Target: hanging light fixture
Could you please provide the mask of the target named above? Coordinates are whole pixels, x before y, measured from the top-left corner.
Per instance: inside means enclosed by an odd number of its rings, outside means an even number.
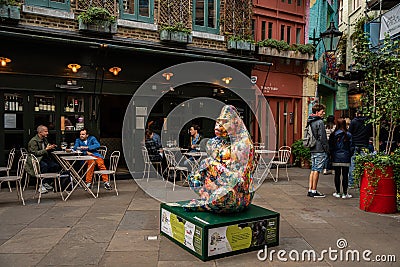
[[[232,77],[226,77],[222,78],[222,81],[226,83],[227,84],[229,84],[232,79]]]
[[[113,73],[114,76],[117,76],[121,70],[121,68],[117,67],[113,67],[108,70],[112,73]]]
[[[320,38],[322,39],[324,45],[325,51],[326,52],[330,52],[335,53],[337,49],[340,40],[343,34],[342,32],[338,30],[335,26],[334,21],[331,21],[330,24],[329,28],[324,32],[320,34]]]
[[[173,75],[173,73],[163,73],[162,75],[168,82],[170,80]]]
[[[72,70],[72,72],[76,73],[76,71],[77,73],[79,68],[80,70],[81,66],[78,64],[68,64],[68,68]]]
[[[5,67],[7,63],[9,63],[12,61],[8,58],[4,57],[0,57],[0,63],[2,67]]]

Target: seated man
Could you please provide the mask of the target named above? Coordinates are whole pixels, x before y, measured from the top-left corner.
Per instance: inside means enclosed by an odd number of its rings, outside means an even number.
[[[82,154],[92,156],[96,158],[95,160],[87,160],[88,169],[86,175],[86,185],[89,189],[91,187],[94,170],[94,166],[97,165],[100,170],[106,170],[104,163],[103,157],[99,154],[97,150],[100,146],[100,144],[94,136],[89,136],[87,129],[82,129],[80,132],[80,136],[75,140],[74,150],[78,150],[82,151]],[[102,177],[104,184],[105,189],[110,190],[113,188],[109,185],[108,176],[109,175],[103,174]]]
[[[145,132],[145,145],[147,149],[150,161],[153,162],[161,162],[162,160],[162,148],[160,144],[154,141],[154,133],[149,129],[148,128]]]
[[[56,172],[60,171],[60,167],[51,156],[50,152],[57,146],[54,144],[49,144],[47,139],[48,133],[48,128],[42,124],[37,127],[37,134],[29,141],[28,146],[28,152],[34,155],[38,160],[40,165],[40,169],[41,173],[49,173]],[[48,179],[43,179],[43,186],[38,190],[43,194],[48,192],[48,190],[53,190],[53,187],[48,183]],[[26,172],[34,178],[35,174],[33,168],[32,162],[29,158],[26,162]]]

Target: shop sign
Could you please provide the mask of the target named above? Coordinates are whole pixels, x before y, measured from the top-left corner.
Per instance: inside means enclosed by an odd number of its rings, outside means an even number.
[[[339,84],[338,89],[336,93],[336,110],[347,110],[349,105],[348,104],[348,93],[347,86],[342,84]]]
[[[261,86],[261,87],[263,94],[269,93],[271,91],[278,91],[279,89],[278,87],[272,86]]]

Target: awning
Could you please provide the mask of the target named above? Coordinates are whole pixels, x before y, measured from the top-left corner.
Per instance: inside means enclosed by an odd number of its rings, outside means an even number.
[[[223,51],[218,51],[210,49],[203,49],[192,47],[183,48],[177,47],[170,47],[154,42],[148,42],[122,38],[96,38],[82,35],[76,32],[72,32],[51,30],[42,31],[25,27],[19,28],[4,26],[0,26],[0,37],[14,38],[24,40],[53,42],[94,48],[107,47],[110,49],[115,49],[126,50],[151,54],[159,54],[177,57],[183,57],[194,58],[200,60],[206,60],[220,62],[225,62],[245,64],[256,64],[260,65],[271,66],[272,63],[260,61],[250,56],[247,57],[234,55]]]

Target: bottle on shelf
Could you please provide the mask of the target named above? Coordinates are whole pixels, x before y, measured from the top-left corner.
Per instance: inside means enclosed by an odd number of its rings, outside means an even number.
[[[5,111],[8,111],[9,109],[9,100],[8,96],[5,96],[5,108],[4,106]]]
[[[18,111],[23,111],[23,99],[19,99],[19,107]]]
[[[14,111],[14,99],[11,95],[9,103],[9,111]]]
[[[37,97],[35,100],[35,104],[34,111],[38,112],[40,110],[39,105]]]
[[[69,105],[70,112],[74,112],[74,104],[73,99]]]
[[[50,99],[48,99],[47,102],[47,106],[46,110],[49,111],[51,111],[51,106]]]
[[[75,99],[74,102],[74,108],[75,112],[79,112],[79,108],[77,107],[79,107],[78,103],[78,99]]]
[[[14,105],[14,109],[15,111],[19,111],[19,101],[18,103],[19,99],[16,97],[15,96]]]
[[[40,97],[39,104],[39,111],[43,111],[44,110],[43,101]]]
[[[51,111],[55,111],[55,106],[54,99],[52,99],[51,104]]]

